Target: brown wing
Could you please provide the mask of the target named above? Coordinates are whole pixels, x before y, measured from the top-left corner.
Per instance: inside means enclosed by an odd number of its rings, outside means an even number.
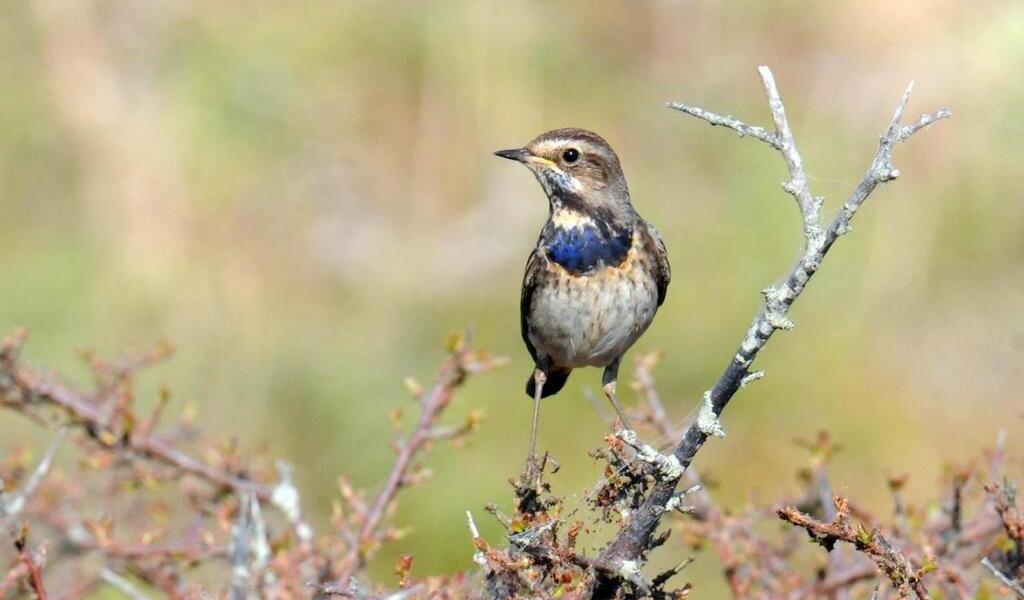
[[[539,272],[543,267],[543,262],[538,256],[538,251],[536,247],[531,253],[527,261],[522,285],[520,311],[521,320],[521,334],[524,342],[535,364],[537,360],[536,351],[529,338],[529,315],[533,294],[538,284],[538,276]]]
[[[658,294],[658,307],[663,303],[667,293],[667,289],[671,280],[671,270],[666,249],[663,240],[655,228],[648,223],[646,226],[648,236],[653,246],[655,257],[654,272],[653,274],[656,282]]]

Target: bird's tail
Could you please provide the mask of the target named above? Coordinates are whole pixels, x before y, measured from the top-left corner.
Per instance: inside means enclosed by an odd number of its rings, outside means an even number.
[[[542,393],[541,397],[545,398],[553,395],[560,391],[565,384],[571,372],[570,368],[565,370],[554,370],[546,372],[546,380],[542,389]],[[526,393],[531,399],[534,398],[536,390],[534,376],[531,374],[526,383]]]

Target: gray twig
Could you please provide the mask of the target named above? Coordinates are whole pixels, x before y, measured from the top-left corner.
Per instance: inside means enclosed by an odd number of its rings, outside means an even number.
[[[142,592],[142,590],[128,579],[107,567],[103,567],[99,575],[102,580],[125,596],[131,600],[149,600],[149,596]]]
[[[759,126],[751,126],[729,115],[721,115],[693,106],[681,103],[669,102],[668,107],[691,115],[704,120],[714,126],[723,126],[734,130],[742,137],[752,137],[779,149],[779,142],[775,134],[770,132]]]
[[[299,543],[308,544],[312,543],[315,534],[312,528],[303,517],[300,494],[293,481],[293,466],[285,461],[279,459],[276,463],[279,480],[277,484],[272,488],[270,500],[273,505],[281,511],[291,524]]]
[[[470,510],[466,511],[468,525],[475,551],[473,557],[473,562],[480,566],[485,566],[487,563],[484,553],[481,549],[481,545],[477,540],[482,540],[480,533]]]
[[[432,432],[438,420],[451,403],[456,388],[462,384],[468,374],[483,371],[498,363],[500,359],[482,359],[460,344],[443,364],[431,389],[420,394],[420,414],[412,433],[398,445],[397,456],[383,485],[370,506],[366,511],[355,542],[349,550],[339,574],[335,577],[336,587],[343,588],[346,582],[354,581],[354,575],[363,569],[370,553],[367,549],[380,540],[382,534],[379,530],[387,515],[388,510],[401,488],[407,485],[414,460],[433,440]]]
[[[3,481],[0,479],[0,517],[11,517],[20,513],[25,507],[48,473],[51,467],[58,448],[60,444],[66,436],[67,428],[62,427],[57,433],[54,439],[50,444],[37,465],[16,495],[5,495]]]
[[[684,469],[689,466],[708,437],[725,435],[718,419],[725,407],[744,382],[750,382],[750,366],[776,330],[793,328],[793,324],[788,317],[789,308],[801,293],[838,237],[850,231],[851,218],[879,184],[895,179],[900,173],[892,164],[892,151],[895,145],[930,124],[950,116],[948,109],[925,115],[910,125],[901,125],[901,119],[912,88],[907,89],[880,141],[871,165],[847,200],[826,228],[819,219],[822,200],[811,193],[801,158],[797,150],[781,98],[770,70],[762,66],[758,70],[775,125],[774,133],[738,121],[686,105],[669,106],[715,125],[722,125],[771,145],[780,152],[789,171],[790,178],[782,187],[796,199],[801,214],[805,241],[802,257],[780,282],[764,290],[764,306],[754,318],[738,348],[715,385],[706,392],[700,415],[686,430],[673,452]],[[650,547],[666,503],[672,496],[678,482],[678,478],[658,481],[640,507],[601,554],[602,559],[615,563],[639,560]]]
[[[238,515],[232,534],[229,551],[233,567],[231,592],[230,596],[232,600],[244,600],[250,597],[252,590],[255,573],[262,573],[270,559],[270,549],[267,540],[258,498],[252,492],[243,492],[239,497]],[[273,580],[264,582],[271,584]]]
[[[1001,571],[986,557],[981,560],[981,564],[987,568],[1000,582],[1011,590],[1020,598],[1024,598],[1024,587],[1012,579]]]

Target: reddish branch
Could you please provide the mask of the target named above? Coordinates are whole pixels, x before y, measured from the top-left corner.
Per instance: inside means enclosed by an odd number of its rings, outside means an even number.
[[[14,587],[28,576],[28,570],[26,565],[20,561],[20,556],[18,561],[0,581],[0,598],[5,598],[8,591]]]
[[[617,581],[619,597],[663,600],[688,597],[689,585],[668,591],[667,584],[685,564],[646,578],[638,561],[618,563],[577,551],[577,537],[589,527],[580,519],[566,529],[567,510],[544,486],[531,514],[507,517],[491,509],[508,532],[507,548],[488,547],[471,524],[481,576],[412,578],[408,557],[399,564],[403,589],[392,595],[373,583],[354,579],[380,547],[398,537],[387,523],[401,489],[423,478],[415,465],[426,449],[439,440],[457,438],[475,427],[475,417],[456,427],[438,425],[465,375],[488,368],[496,362],[484,354],[470,352],[459,343],[441,366],[436,382],[425,392],[410,384],[419,403],[416,424],[396,446],[396,458],[380,490],[368,500],[344,484],[340,492],[345,505],[336,536],[296,544],[290,518],[265,524],[251,493],[247,512],[237,495],[193,494],[189,486],[163,490],[187,497],[188,529],[176,542],[162,542],[166,530],[151,530],[150,509],[163,510],[160,501],[150,504],[142,496],[152,462],[136,451],[122,452],[131,469],[83,470],[82,490],[58,474],[44,482],[56,445],[52,444],[34,469],[20,460],[0,461],[0,475],[13,484],[0,506],[60,540],[54,556],[20,546],[7,576],[0,580],[0,598],[19,585],[43,598],[42,562],[45,557],[47,584],[67,597],[77,597],[104,584],[118,586],[138,579],[172,599],[197,597],[202,591],[183,577],[194,566],[218,565],[226,582],[231,572],[246,571],[235,595],[289,598],[308,596],[308,582],[327,581],[317,592],[358,599],[479,596],[505,600],[528,598],[591,599],[606,594],[602,581]],[[880,533],[857,524],[877,521],[842,500],[831,514],[824,509],[825,466],[835,447],[825,434],[815,440],[800,444],[812,454],[811,468],[801,476],[804,492],[779,514],[828,547],[840,541],[858,549],[846,565],[830,561],[807,574],[799,571],[795,529],[781,543],[759,526],[775,509],[754,506],[735,513],[717,507],[703,488],[672,496],[672,508],[690,514],[672,524],[694,547],[708,543],[718,555],[734,598],[853,598],[882,572],[904,596],[928,597],[921,579],[929,571],[934,593],[953,598],[972,598],[982,587],[981,578],[998,577],[1000,584],[1020,595],[1018,545],[1024,526],[1010,483],[987,486],[989,500],[979,513],[969,470],[954,473],[951,509],[923,518],[920,508],[906,506],[906,526]],[[623,439],[610,435],[604,457],[612,462],[607,479],[589,501],[599,522],[630,524],[628,514],[643,502],[643,492],[658,481],[657,457],[630,454]],[[648,407],[635,421],[648,423],[661,434],[671,433],[672,424],[660,402],[651,371],[655,357],[640,357],[636,384]],[[76,510],[79,499],[119,493],[129,488],[139,489],[140,496],[100,521],[89,520]],[[12,369],[0,369],[3,404],[24,412],[55,401],[24,396],[34,385],[10,385]],[[108,429],[82,437],[84,446],[104,449],[92,455],[113,456],[123,432],[139,436],[138,428],[119,429],[116,420]],[[130,419],[130,387],[103,383],[111,419]],[[82,572],[75,559],[88,555],[105,565],[99,574]],[[283,483],[271,495],[281,497]],[[667,542],[664,534],[651,547]],[[682,476],[697,481],[692,471]],[[67,584],[69,567],[74,585]]]
[[[921,600],[931,599],[921,579],[925,569],[915,570],[911,563],[896,546],[876,529],[868,530],[862,525],[854,525],[849,516],[849,509],[846,499],[837,496],[834,501],[837,512],[835,519],[830,522],[822,521],[803,513],[791,506],[779,509],[777,513],[780,518],[794,525],[804,528],[810,537],[831,552],[836,542],[840,541],[850,544],[870,558],[881,572],[889,579],[902,598],[910,598],[912,592]]]
[[[185,569],[214,562],[231,569],[234,596],[304,597],[311,582],[338,580],[320,590],[339,589],[343,595],[375,596],[353,579],[382,544],[397,537],[385,524],[401,489],[426,477],[414,467],[417,458],[435,442],[460,439],[478,426],[480,418],[474,410],[462,425],[439,426],[440,417],[451,404],[453,393],[468,375],[490,369],[501,361],[466,347],[464,336],[454,336],[435,383],[428,391],[414,390],[421,411],[410,436],[396,443],[397,457],[382,487],[370,502],[364,502],[361,493],[342,485],[342,499],[351,509],[338,525],[340,537],[318,541],[299,513],[299,491],[291,484],[290,467],[279,464],[280,480],[273,488],[246,478],[245,472],[270,478],[230,452],[223,463],[206,464],[181,450],[183,434],[157,435],[154,431],[167,396],[146,419],[133,413],[133,373],[167,356],[166,345],[140,357],[109,364],[87,354],[95,377],[96,392],[85,394],[19,362],[25,332],[18,332],[0,342],[0,407],[11,409],[45,426],[53,423],[44,410],[48,408],[63,417],[57,421],[84,432],[77,441],[89,452],[89,459],[80,463],[84,473],[93,475],[75,483],[65,479],[50,482],[40,494],[32,494],[47,473],[56,445],[46,452],[40,466],[28,474],[14,463],[1,476],[20,483],[15,494],[0,494],[0,516],[8,518],[20,513],[59,538],[61,551],[51,563],[64,560],[73,570],[77,556],[93,556],[116,568],[76,579],[90,589],[103,582],[114,585],[129,583],[118,571],[145,582],[171,598],[193,597],[199,591],[181,576]],[[191,485],[160,487],[163,492],[178,495],[190,529],[179,542],[160,544],[166,526],[154,524],[153,514],[171,513],[173,501],[166,505],[155,493],[157,482],[164,483],[164,476],[152,467],[204,483],[216,493],[196,494]],[[24,550],[12,570],[0,583],[0,591],[27,579],[42,597],[37,561]],[[90,520],[77,510],[76,501],[83,497],[105,498],[108,508],[101,520]],[[261,503],[276,505],[284,519],[264,520]],[[113,502],[113,495],[130,490],[133,497]],[[116,459],[125,468],[102,469]],[[406,593],[421,589],[423,584],[410,584]]]
[[[1006,484],[992,483],[984,487],[994,500],[994,505],[1009,538],[1024,551],[1024,517],[1014,501],[1012,488]]]
[[[434,441],[459,437],[475,427],[476,417],[471,415],[465,426],[457,428],[440,428],[436,423],[450,404],[455,390],[463,383],[467,375],[491,369],[502,361],[483,353],[475,352],[468,349],[463,338],[459,336],[450,342],[452,353],[442,364],[432,387],[425,391],[414,389],[419,405],[419,416],[414,428],[407,438],[398,442],[397,456],[382,487],[369,506],[357,506],[361,523],[347,555],[342,562],[341,570],[331,588],[347,590],[352,577],[366,565],[367,560],[383,539],[381,528],[398,492],[413,479],[411,471],[416,457]]]
[[[111,415],[104,414],[103,407],[88,396],[60,383],[50,376],[39,374],[32,369],[19,363],[20,352],[27,335],[23,329],[5,338],[0,345],[0,405],[28,414],[40,403],[53,407],[64,413],[71,423],[80,427],[88,434],[88,438],[101,448],[152,460],[225,489],[256,494],[262,502],[270,499],[270,491],[266,486],[207,464],[176,448],[173,443],[149,432],[150,427],[136,429],[120,436],[112,434],[121,426]],[[151,361],[141,360],[120,366],[124,375],[130,374],[131,369],[147,365]]]
[[[16,538],[14,543],[19,557],[20,564],[24,566],[24,570],[29,582],[30,586],[38,600],[47,600],[47,595],[43,581],[41,567],[32,555],[32,551],[28,548],[27,537],[27,527],[22,527],[20,533]]]
[[[1016,490],[1012,483],[1005,481],[1001,483],[990,483],[985,486],[1008,541],[1004,550],[991,557],[985,557],[982,562],[985,567],[1018,597],[1024,598],[1024,515],[1016,502]]]

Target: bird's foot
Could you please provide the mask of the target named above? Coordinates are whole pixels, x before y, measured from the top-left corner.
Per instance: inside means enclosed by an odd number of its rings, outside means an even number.
[[[609,381],[603,385],[604,394],[615,411],[616,417],[613,427],[613,431],[626,430],[633,430],[630,421],[622,407],[618,401],[616,393],[617,385],[615,381]]]
[[[529,522],[546,511],[548,503],[542,498],[549,488],[543,481],[544,471],[550,463],[553,467],[552,472],[556,472],[560,465],[546,453],[541,457],[532,454],[528,457],[524,471],[517,482],[512,481],[517,501],[517,512]]]

